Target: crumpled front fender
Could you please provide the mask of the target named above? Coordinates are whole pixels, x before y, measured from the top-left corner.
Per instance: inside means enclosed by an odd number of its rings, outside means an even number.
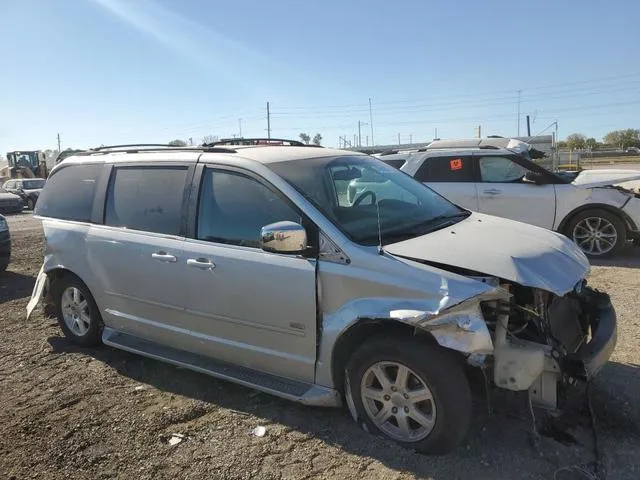
[[[455,305],[441,309],[435,308],[431,301],[418,300],[374,298],[358,299],[330,315],[326,315],[323,322],[322,340],[316,375],[316,381],[322,385],[332,385],[331,361],[334,347],[341,335],[360,321],[397,321],[431,334],[437,343],[443,347],[469,355],[487,355],[493,353],[493,341],[481,311],[480,302],[509,298],[509,293],[497,286],[490,291],[477,295]]]

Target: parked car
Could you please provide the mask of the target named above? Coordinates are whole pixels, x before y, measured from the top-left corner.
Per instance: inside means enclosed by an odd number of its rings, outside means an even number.
[[[633,153],[639,155],[640,155],[640,147],[630,147],[625,150],[626,153]]]
[[[18,213],[22,211],[24,207],[23,201],[21,197],[7,191],[0,187],[0,213]]]
[[[71,342],[84,346],[104,344],[198,371],[308,405],[337,407],[345,402],[355,421],[365,428],[420,451],[438,453],[453,449],[464,437],[473,412],[465,366],[480,367],[499,389],[529,392],[534,403],[558,409],[558,389],[592,377],[604,366],[616,343],[616,315],[607,295],[586,286],[590,263],[579,248],[563,235],[541,228],[460,208],[409,176],[372,157],[348,151],[305,146],[295,140],[284,146],[266,146],[243,139],[247,145],[212,144],[199,148],[126,147],[106,148],[69,157],[53,169],[35,210],[43,225],[47,251],[26,314],[30,316],[43,297],[54,307],[62,330]],[[340,194],[353,179],[373,177],[387,182],[385,199],[369,191],[350,203]]]
[[[416,150],[379,155],[380,160],[396,167],[433,189],[457,205],[470,210],[506,218],[557,231],[573,239],[589,257],[611,257],[630,240],[640,245],[640,195],[615,185],[640,178],[640,171],[624,170],[584,170],[576,174],[565,173],[554,174],[530,160],[525,150],[495,147],[442,148],[437,141],[434,146]],[[348,201],[353,202],[365,194],[374,194],[378,201],[386,197],[386,184],[377,180],[359,178],[353,180],[348,187]]]
[[[4,272],[10,262],[11,254],[11,240],[9,228],[6,219],[3,215],[0,215],[0,272]]]
[[[46,181],[45,179],[37,178],[26,178],[24,179],[13,179],[6,182],[2,188],[7,191],[21,197],[24,205],[30,210],[34,209],[39,196]]]

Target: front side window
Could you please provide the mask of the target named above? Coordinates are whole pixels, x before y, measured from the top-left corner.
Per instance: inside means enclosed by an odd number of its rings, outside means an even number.
[[[203,177],[200,193],[198,212],[197,239],[219,243],[259,248],[261,230],[264,226],[281,221],[291,221],[302,224],[301,215],[275,191],[255,179],[239,173],[224,170],[206,169]]]
[[[99,164],[81,164],[79,165],[72,165],[56,170],[49,178],[38,200],[35,213],[37,215],[75,221],[89,222],[91,217],[97,181],[103,166]]]
[[[473,163],[473,158],[457,156],[435,157],[426,158],[418,170],[415,175],[416,180],[423,182],[474,182]]]
[[[489,156],[478,159],[481,178],[482,182],[495,183],[509,183],[520,182],[528,172],[526,168],[514,162],[509,158],[497,156]]]
[[[142,166],[138,167],[118,167],[114,169],[108,186],[104,221],[107,225],[143,231],[174,235],[180,235],[181,216],[185,183],[187,176],[187,167],[161,167]]]
[[[392,243],[424,234],[461,219],[469,213],[455,206],[435,192],[404,173],[374,158],[365,156],[345,156],[341,157],[327,157],[272,163],[267,165],[312,203],[333,223],[355,242],[365,245],[377,245],[380,231],[384,244]],[[345,185],[351,186],[358,184],[357,190],[351,199],[346,198]],[[360,178],[375,178],[376,182],[360,182]]]

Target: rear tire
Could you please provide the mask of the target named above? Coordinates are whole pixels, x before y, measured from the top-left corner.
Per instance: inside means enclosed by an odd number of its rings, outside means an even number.
[[[604,209],[593,209],[591,210],[586,210],[575,215],[567,224],[565,231],[566,236],[573,240],[584,253],[591,258],[606,258],[614,256],[625,245],[627,238],[627,227],[624,221],[618,216]]]
[[[77,345],[87,347],[100,344],[103,327],[102,319],[97,306],[87,286],[73,275],[66,275],[56,280],[52,287],[52,294],[55,307],[55,313],[62,331],[71,342]]]
[[[35,202],[30,196],[28,199],[27,197],[27,202],[26,202],[28,210],[34,210],[35,206]]]
[[[393,337],[383,336],[368,341],[353,353],[346,368],[345,391],[347,403],[354,419],[368,432],[376,432],[407,447],[423,453],[440,454],[449,452],[462,441],[468,429],[472,413],[472,401],[470,387],[462,368],[453,355],[436,345],[408,337]]]

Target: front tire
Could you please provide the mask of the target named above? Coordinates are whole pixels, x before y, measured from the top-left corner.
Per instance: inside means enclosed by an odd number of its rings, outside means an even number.
[[[35,201],[33,200],[34,199],[30,197],[28,198],[26,203],[28,211],[29,210],[34,210],[35,206]]]
[[[94,346],[100,344],[103,327],[102,319],[97,306],[91,294],[85,284],[72,275],[66,275],[55,282],[52,289],[52,293],[55,306],[56,317],[61,328],[66,337],[74,344],[85,347]]]
[[[346,369],[345,392],[347,403],[355,420],[369,432],[377,432],[405,446],[424,453],[441,454],[449,452],[462,441],[468,429],[472,412],[472,402],[470,388],[462,368],[453,356],[436,345],[408,337],[387,337],[376,338],[367,342],[355,351],[349,361]]]
[[[586,255],[592,258],[606,258],[614,256],[626,244],[627,234],[627,228],[625,222],[618,216],[606,210],[600,209],[593,209],[581,212],[574,216],[568,223],[566,229],[566,235],[573,240]]]

